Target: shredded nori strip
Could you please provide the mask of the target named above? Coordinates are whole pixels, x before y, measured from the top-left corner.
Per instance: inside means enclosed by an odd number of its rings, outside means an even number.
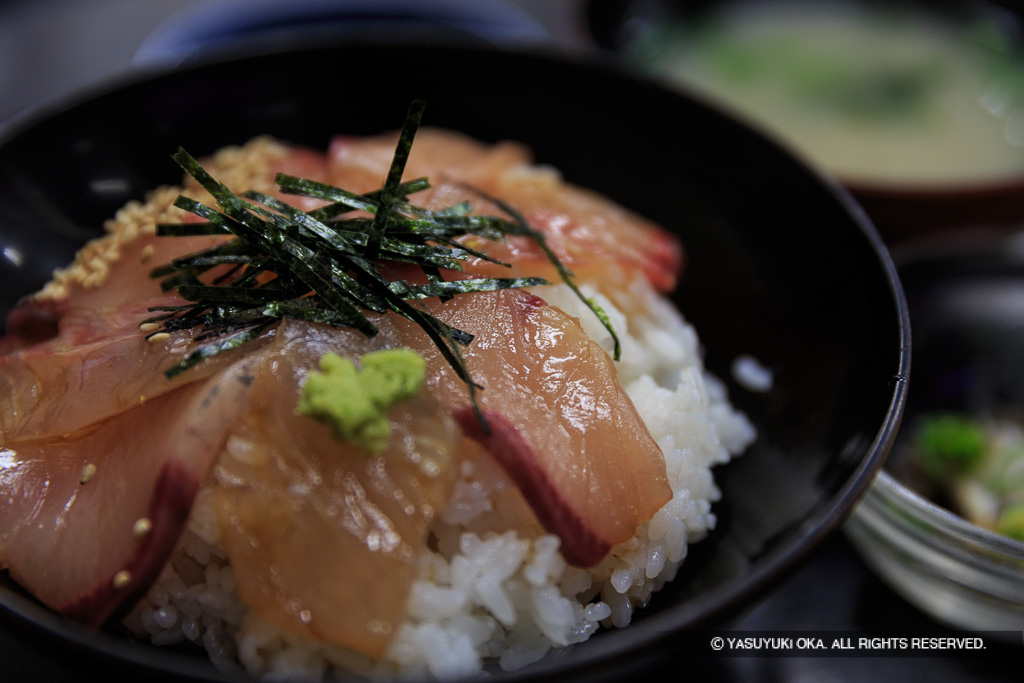
[[[151,277],[160,278],[164,291],[176,290],[189,304],[149,309],[157,314],[146,321],[161,324],[156,333],[201,328],[194,340],[201,345],[164,373],[174,378],[200,362],[254,340],[285,317],[357,329],[372,337],[378,330],[364,312],[396,312],[421,326],[468,389],[472,406],[485,431],[488,427],[475,397],[479,386],[473,382],[460,349],[472,341],[472,334],[447,325],[413,302],[434,296],[444,301],[461,294],[550,284],[543,278],[479,278],[445,281],[440,270],[462,271],[462,262],[471,257],[509,265],[458,243],[458,238],[468,234],[498,241],[511,234],[532,238],[552,262],[563,281],[591,308],[613,337],[617,361],[621,345],[605,313],[594,300],[583,297],[571,275],[535,229],[514,208],[471,187],[475,193],[499,207],[511,218],[472,214],[468,201],[433,211],[409,204],[407,196],[431,187],[425,177],[402,183],[401,179],[425,105],[419,99],[410,106],[384,186],[374,192],[358,194],[320,182],[279,174],[275,181],[281,191],[329,202],[321,207],[307,212],[256,191],[236,195],[214,178],[182,147],[171,157],[215,199],[218,209],[181,195],[173,205],[200,217],[202,222],[158,225],[158,236],[223,235],[231,239],[152,269]],[[377,266],[383,260],[418,265],[428,283],[413,285],[403,280],[390,280]],[[210,283],[199,279],[217,268],[222,270]]]

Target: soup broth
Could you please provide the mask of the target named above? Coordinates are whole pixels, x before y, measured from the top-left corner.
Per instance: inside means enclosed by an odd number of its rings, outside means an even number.
[[[664,22],[630,43],[630,54],[637,61],[762,126],[811,161],[849,182],[902,184],[986,181],[1024,172],[1024,64],[1007,30],[991,18],[959,23],[921,10],[883,8],[849,3],[738,3],[724,5],[703,18]]]

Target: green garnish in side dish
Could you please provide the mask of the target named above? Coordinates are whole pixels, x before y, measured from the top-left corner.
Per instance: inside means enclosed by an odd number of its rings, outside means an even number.
[[[161,279],[164,291],[176,290],[189,304],[150,310],[160,314],[145,321],[161,324],[155,334],[202,327],[195,340],[200,346],[164,373],[171,379],[201,361],[254,340],[285,317],[354,328],[372,337],[378,330],[364,312],[395,312],[420,325],[468,388],[472,405],[483,427],[487,427],[476,398],[478,387],[472,380],[459,348],[470,343],[473,335],[446,324],[416,304],[417,300],[436,297],[446,300],[457,294],[550,284],[543,278],[478,278],[444,281],[440,270],[462,271],[462,261],[474,257],[509,266],[457,242],[459,237],[470,235],[498,241],[511,234],[535,239],[563,279],[590,308],[615,338],[615,359],[619,356],[618,340],[604,311],[591,299],[584,298],[571,280],[571,274],[544,243],[544,238],[510,207],[497,203],[511,218],[472,214],[468,201],[433,212],[409,203],[407,196],[431,187],[426,178],[402,182],[401,177],[426,104],[415,100],[409,109],[385,183],[377,192],[358,194],[323,183],[279,174],[275,180],[281,191],[329,202],[320,208],[304,212],[273,197],[252,191],[237,195],[215,179],[182,148],[172,158],[216,200],[218,209],[181,195],[174,205],[204,219],[200,223],[158,225],[158,236],[230,235],[234,238],[154,269],[150,276]],[[377,261],[399,261],[420,267],[428,282],[418,285],[386,277]],[[217,266],[228,270],[208,283],[199,279]]]
[[[982,426],[976,421],[962,416],[950,414],[943,414],[926,419],[920,426],[917,432],[917,442],[922,466],[934,476],[943,478],[962,474],[970,471],[980,463],[984,456],[986,445],[986,438]]]
[[[996,531],[1001,534],[1024,542],[1024,503],[1018,503],[1012,507],[1005,509],[1000,515],[997,521],[996,527]]]
[[[296,412],[332,426],[336,438],[362,446],[370,454],[380,453],[386,446],[390,431],[387,413],[392,406],[411,398],[421,389],[425,376],[425,360],[411,349],[390,349],[364,354],[359,370],[351,360],[332,353],[325,354],[320,360],[320,372],[311,372],[304,384]]]
[[[914,433],[914,451],[921,469],[937,484],[959,514],[973,523],[1009,537],[1024,541],[1024,425],[1008,419],[980,419],[961,414],[943,413],[923,418]]]

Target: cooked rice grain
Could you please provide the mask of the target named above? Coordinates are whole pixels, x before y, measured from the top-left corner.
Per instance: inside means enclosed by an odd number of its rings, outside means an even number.
[[[520,537],[523,504],[507,474],[489,456],[466,457],[453,498],[432,527],[438,550],[425,560],[420,578],[413,586],[405,620],[396,633],[385,662],[372,662],[336,647],[310,642],[270,625],[248,611],[235,592],[232,570],[219,545],[215,515],[208,488],[197,497],[187,531],[159,580],[125,621],[132,631],[161,645],[191,640],[207,650],[218,667],[238,667],[266,680],[319,679],[335,668],[374,677],[460,677],[489,668],[517,669],[590,638],[600,627],[625,627],[657,590],[674,577],[691,544],[705,537],[716,523],[710,505],[720,497],[710,470],[746,448],[756,435],[750,422],[730,406],[723,385],[704,371],[699,337],[671,302],[657,295],[643,278],[632,279],[611,267],[601,283],[581,283],[581,288],[604,306],[621,338],[623,351],[618,375],[664,454],[674,496],[631,540],[617,547],[590,571],[568,566],[558,552],[558,538],[540,531]],[[536,289],[536,294],[580,319],[587,333],[610,352],[611,340],[605,329],[565,285]],[[110,227],[113,239],[122,238],[135,213],[148,228],[170,195],[163,192],[148,213],[137,207]],[[279,152],[270,142],[260,141],[247,150],[257,158]],[[225,450],[234,456],[252,456],[244,444],[229,440]],[[247,153],[233,149],[217,158],[218,167],[232,167],[230,156]]]
[[[266,680],[320,678],[334,666],[382,677],[431,676],[443,679],[470,674],[495,665],[509,671],[535,662],[551,652],[586,640],[601,627],[625,627],[657,590],[674,577],[691,543],[703,539],[716,523],[710,505],[720,497],[710,470],[746,448],[756,435],[750,422],[730,407],[722,384],[704,372],[697,334],[673,307],[639,282],[630,291],[616,294],[617,303],[595,289],[584,288],[605,307],[622,336],[624,352],[618,367],[622,382],[663,451],[674,496],[637,534],[589,571],[568,566],[558,552],[558,538],[548,533],[525,539],[501,527],[500,495],[515,487],[491,458],[469,458],[463,463],[462,478],[449,505],[434,525],[439,544],[412,590],[405,622],[399,627],[386,662],[372,663],[338,649],[304,641],[251,616],[235,595],[231,569],[217,542],[217,532],[207,489],[197,499],[187,533],[170,565],[126,622],[132,630],[162,644],[191,640],[208,650],[215,663],[226,667],[239,660],[247,671]],[[565,286],[537,289],[548,301],[579,317],[588,333],[601,340],[605,332]],[[638,312],[627,319],[618,306]]]

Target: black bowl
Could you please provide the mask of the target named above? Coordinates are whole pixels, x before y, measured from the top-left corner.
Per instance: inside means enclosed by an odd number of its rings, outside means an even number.
[[[322,149],[334,133],[364,134],[398,127],[412,98],[428,101],[425,125],[455,128],[483,140],[515,139],[530,144],[540,162],[555,165],[572,182],[598,190],[679,234],[687,249],[687,269],[675,300],[702,336],[708,368],[727,381],[734,403],[751,417],[761,436],[743,457],[717,471],[724,498],[717,506],[718,526],[708,539],[694,546],[677,579],[659,593],[628,629],[599,634],[567,655],[539,663],[507,678],[589,676],[668,657],[701,644],[686,635],[723,624],[772,585],[845,520],[885,458],[901,417],[910,362],[906,305],[891,262],[874,230],[846,194],[755,133],[692,100],[608,66],[537,53],[431,46],[348,44],[242,57],[144,77],[33,117],[6,131],[0,150],[0,286],[4,310],[36,288],[121,206],[159,184],[178,182],[180,172],[168,156],[181,144],[196,156],[265,133]],[[133,644],[116,635],[87,633],[53,615],[7,583],[0,587],[0,604],[10,630],[32,626],[30,641],[54,635],[96,667],[115,664],[195,678],[221,676],[198,655]],[[741,354],[753,355],[774,372],[774,386],[766,393],[745,392],[730,376],[730,363]]]
[[[907,397],[904,426],[883,469],[845,530],[870,567],[899,594],[935,621],[968,631],[1007,631],[1004,640],[1020,647],[1019,627],[1024,621],[1024,544],[976,525],[963,516],[955,500],[922,468],[916,443],[923,420],[947,413],[1019,423],[1024,415],[1024,231],[1006,232],[989,227],[933,235],[895,248],[892,254],[905,289],[914,333],[914,380]]]
[[[915,382],[907,397],[906,418],[908,426],[924,417],[949,411],[982,417],[1018,418],[1024,409],[1024,234],[1020,229],[1006,233],[1000,229],[973,228],[944,234],[902,245],[892,251],[905,289],[915,334]],[[900,476],[908,472],[895,450],[885,468]],[[909,431],[898,443],[911,440]],[[898,449],[902,457],[910,447]],[[912,486],[919,481],[902,481]]]

